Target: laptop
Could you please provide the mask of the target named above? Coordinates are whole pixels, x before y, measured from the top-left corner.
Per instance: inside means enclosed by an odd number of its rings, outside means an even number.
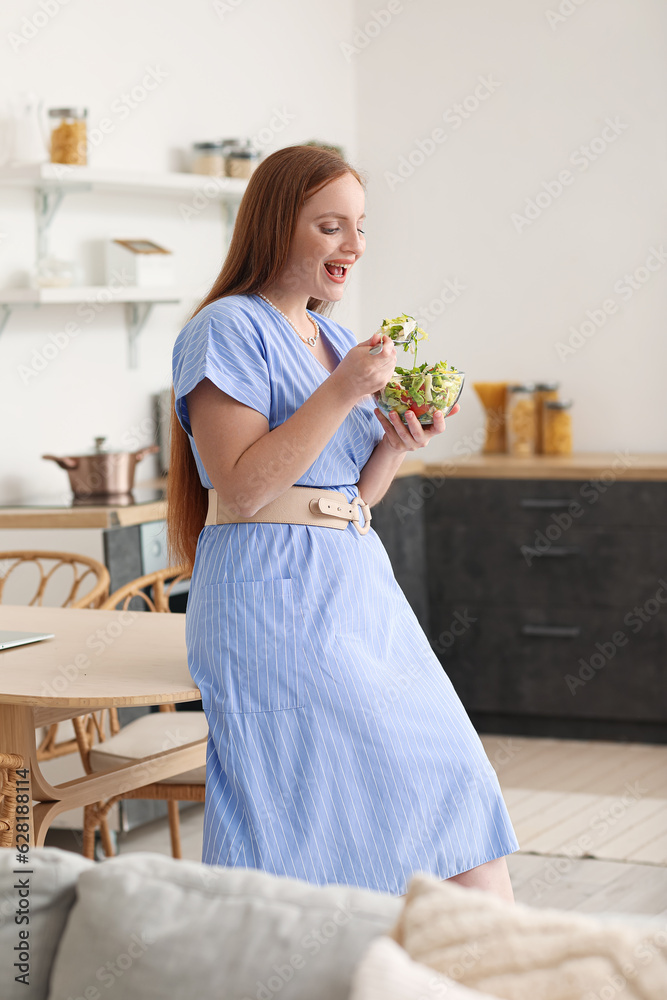
[[[2,650],[25,644],[36,642],[48,639],[54,638],[54,634],[48,633],[29,632],[5,630],[0,629],[0,650]]]

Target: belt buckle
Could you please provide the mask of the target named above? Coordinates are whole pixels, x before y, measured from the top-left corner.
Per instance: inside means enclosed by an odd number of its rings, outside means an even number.
[[[370,530],[371,514],[371,510],[368,504],[362,499],[359,494],[349,502],[354,508],[354,513],[352,518],[352,522],[359,534],[364,535]],[[359,507],[363,511],[364,517],[364,524],[360,527]]]

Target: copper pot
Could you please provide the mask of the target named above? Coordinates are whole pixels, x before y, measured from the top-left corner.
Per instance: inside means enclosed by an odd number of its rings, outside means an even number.
[[[160,451],[157,443],[147,446],[135,452],[112,452],[104,449],[105,437],[97,437],[95,441],[95,448],[92,452],[82,455],[60,457],[48,454],[41,457],[55,462],[68,472],[71,487],[76,499],[82,499],[96,497],[110,497],[127,494],[133,489],[135,467],[145,456]]]

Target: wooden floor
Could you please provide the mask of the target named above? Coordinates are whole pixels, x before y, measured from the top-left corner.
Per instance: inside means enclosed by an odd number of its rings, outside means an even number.
[[[497,772],[522,849],[507,859],[517,900],[538,908],[550,907],[593,913],[620,913],[667,917],[667,747],[626,744],[483,736],[484,746]],[[170,854],[167,820],[159,820],[120,837],[119,852],[145,851]],[[200,861],[203,829],[203,806],[194,806],[182,812],[183,856]],[[51,830],[46,844],[80,851],[80,836],[64,830]]]
[[[522,851],[546,855],[564,855],[571,858],[593,858],[667,866],[667,746],[602,742],[592,742],[484,736],[483,743],[498,776]]]

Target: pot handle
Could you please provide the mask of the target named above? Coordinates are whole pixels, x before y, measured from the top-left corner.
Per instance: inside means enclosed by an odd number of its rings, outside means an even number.
[[[48,454],[42,456],[43,459],[52,460],[56,462],[60,467],[66,470],[75,470],[78,466],[78,459],[70,457],[60,457]]]
[[[145,457],[150,454],[156,453],[160,450],[158,444],[154,444],[147,446],[134,453],[135,464],[141,461]]]

